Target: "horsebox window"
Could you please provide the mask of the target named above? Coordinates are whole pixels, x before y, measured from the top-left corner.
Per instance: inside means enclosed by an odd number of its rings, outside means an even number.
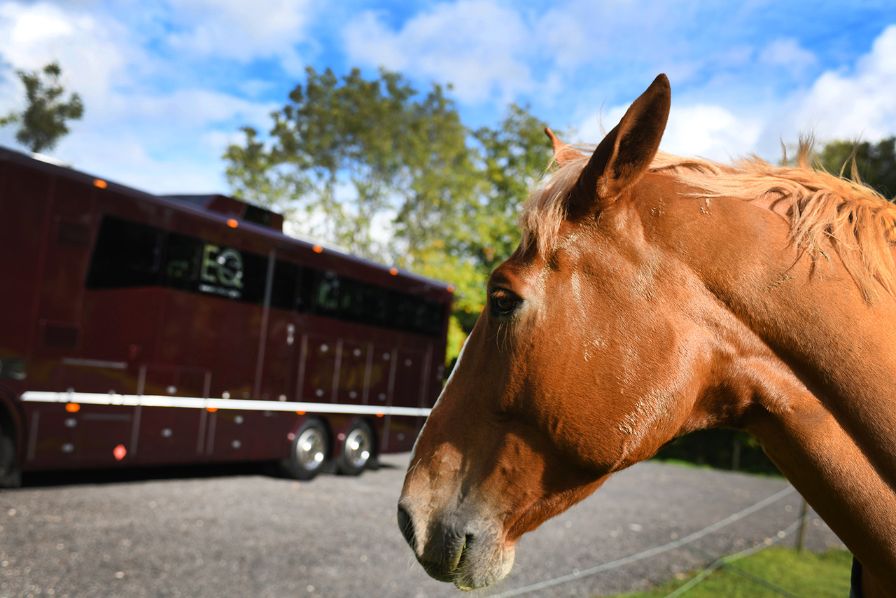
[[[192,237],[175,233],[167,233],[165,244],[165,253],[163,273],[165,285],[172,288],[190,291],[194,290],[198,276],[201,253],[201,244],[199,240]]]
[[[339,276],[332,272],[314,272],[310,306],[312,313],[373,325],[431,335],[441,333],[443,322],[443,308],[441,304],[399,291],[391,291],[378,286]]]
[[[164,269],[166,286],[182,290],[212,295],[252,303],[262,303],[264,299],[268,261],[266,257],[190,236],[170,232],[167,236]]]
[[[86,283],[87,288],[111,288],[149,286],[158,284],[161,255],[161,231],[147,225],[131,222],[111,216],[105,216],[102,221],[95,245]]]
[[[271,306],[276,308],[302,311],[304,307],[299,287],[301,283],[302,273],[298,266],[289,262],[276,260],[271,292]]]
[[[230,251],[240,254],[242,263],[242,285],[239,299],[243,301],[258,304],[262,304],[265,298],[266,282],[268,274],[269,258],[258,254],[246,252],[241,252],[231,248]]]
[[[324,272],[315,272],[314,279],[314,285],[311,300],[311,308],[313,313],[324,315],[336,316],[340,316],[339,309],[340,305],[339,296],[341,289],[341,280],[335,273],[330,271]]]
[[[357,301],[365,319],[376,325],[388,325],[387,304],[388,295],[383,289],[370,285],[365,285],[357,291]]]
[[[255,304],[264,304],[269,263],[269,257],[193,237],[106,215],[100,227],[87,279],[88,288],[160,286]],[[444,306],[440,303],[339,275],[335,272],[315,270],[277,259],[271,284],[271,307],[300,311],[372,325],[430,335],[440,334],[444,323]]]

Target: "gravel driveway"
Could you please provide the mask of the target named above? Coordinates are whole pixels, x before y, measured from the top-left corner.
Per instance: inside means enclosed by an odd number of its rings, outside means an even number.
[[[308,484],[267,477],[250,468],[207,470],[145,475],[95,474],[85,481],[54,484],[47,478],[31,479],[32,486],[0,493],[0,596],[179,596],[202,597],[257,596],[458,596],[453,587],[430,580],[414,561],[395,525],[395,505],[409,455],[385,456],[384,467],[355,479],[325,475]],[[683,538],[788,487],[784,480],[649,462],[615,475],[597,494],[523,538],[517,550],[517,562],[509,578],[490,593],[507,592],[604,563]],[[531,593],[550,596],[591,596],[642,588],[773,536],[798,518],[799,496],[792,492],[745,517],[680,548]],[[843,545],[813,513],[807,535],[808,545],[814,549]]]

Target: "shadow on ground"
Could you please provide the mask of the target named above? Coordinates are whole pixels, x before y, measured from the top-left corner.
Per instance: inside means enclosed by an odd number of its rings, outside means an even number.
[[[134,482],[165,480],[201,479],[261,475],[276,478],[284,478],[276,463],[256,462],[246,463],[152,466],[124,468],[25,472],[22,477],[22,488],[33,488],[61,486],[116,484]],[[381,461],[374,469],[394,469],[400,467],[394,464]],[[335,475],[331,468],[320,475]]]

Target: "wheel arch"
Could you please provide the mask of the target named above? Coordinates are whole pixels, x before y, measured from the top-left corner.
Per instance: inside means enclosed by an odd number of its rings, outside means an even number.
[[[24,430],[24,417],[19,406],[11,393],[1,388],[0,389],[0,430],[11,436],[15,450],[17,464],[20,468],[23,462],[25,437]]]

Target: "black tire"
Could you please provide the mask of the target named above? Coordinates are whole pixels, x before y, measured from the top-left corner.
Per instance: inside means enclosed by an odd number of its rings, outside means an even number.
[[[15,449],[15,444],[12,437],[4,427],[0,424],[0,488],[13,488],[21,486],[21,474],[17,467]]]
[[[296,433],[291,446],[289,458],[282,462],[283,469],[289,477],[299,480],[311,480],[326,467],[331,448],[330,437],[326,427],[319,419],[308,419]]]
[[[359,475],[373,463],[375,455],[373,431],[364,420],[357,420],[351,426],[342,443],[336,463],[337,472],[343,475],[355,476]]]

